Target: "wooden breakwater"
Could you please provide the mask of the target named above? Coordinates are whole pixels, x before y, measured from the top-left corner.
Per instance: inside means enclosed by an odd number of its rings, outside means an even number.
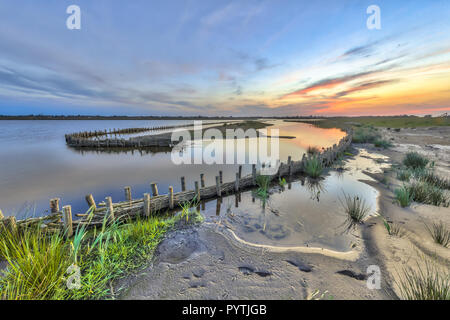
[[[58,197],[50,200],[50,208],[51,214],[43,217],[30,218],[16,221],[15,217],[4,218],[0,210],[0,227],[4,226],[12,230],[18,230],[32,226],[38,225],[42,228],[49,231],[65,231],[68,236],[72,235],[78,226],[84,226],[89,229],[103,225],[104,221],[120,221],[139,216],[149,216],[153,213],[173,209],[186,202],[195,199],[199,201],[208,200],[243,191],[256,186],[257,171],[256,164],[252,164],[252,174],[242,177],[242,166],[239,166],[235,181],[223,182],[222,171],[215,178],[215,186],[205,186],[204,174],[200,174],[200,179],[194,182],[194,190],[186,190],[186,178],[180,177],[182,192],[174,193],[170,186],[167,194],[160,194],[156,183],[150,183],[151,193],[145,193],[142,198],[134,199],[132,195],[131,187],[127,186],[124,190],[126,200],[114,203],[111,197],[106,197],[105,201],[97,204],[92,194],[85,196],[89,207],[93,209],[91,215],[81,214],[74,214],[81,219],[73,220],[72,210],[70,205],[63,206],[61,211]],[[342,152],[346,150],[351,144],[353,135],[352,129],[347,129],[347,135],[332,147],[324,149],[314,156],[326,167],[330,166]],[[268,175],[271,180],[303,173],[306,165],[312,156],[304,154],[301,160],[295,162],[290,155],[286,163],[280,163],[276,173]]]
[[[162,126],[146,127],[102,130],[98,131],[86,131],[68,134],[65,135],[66,144],[71,147],[78,148],[98,149],[117,148],[134,148],[136,149],[154,147],[174,147],[172,146],[178,142],[173,142],[171,139],[171,132],[145,136],[145,139],[139,139],[133,138],[129,139],[119,138],[116,136],[156,131],[169,130],[180,128],[194,127],[194,124],[181,124],[183,125]],[[207,123],[207,125],[221,124],[223,122],[216,122],[214,123]]]

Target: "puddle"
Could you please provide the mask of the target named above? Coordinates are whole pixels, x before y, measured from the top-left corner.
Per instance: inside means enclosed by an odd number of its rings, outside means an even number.
[[[237,237],[246,242],[254,244],[284,247],[295,247],[299,246],[323,248],[343,252],[350,251],[356,240],[354,235],[346,229],[347,217],[341,203],[344,198],[344,194],[351,196],[357,196],[364,199],[372,215],[378,211],[377,204],[378,191],[358,179],[372,180],[359,171],[369,168],[371,172],[379,172],[388,165],[375,160],[385,158],[381,155],[370,154],[371,159],[367,158],[369,154],[362,148],[358,156],[345,162],[344,171],[331,171],[324,179],[317,181],[304,177],[298,177],[283,187],[274,184],[270,190],[270,195],[266,202],[254,196],[253,191],[247,191],[240,194],[224,197],[220,200],[211,201],[201,206],[201,211],[207,221],[220,223],[231,229]]]

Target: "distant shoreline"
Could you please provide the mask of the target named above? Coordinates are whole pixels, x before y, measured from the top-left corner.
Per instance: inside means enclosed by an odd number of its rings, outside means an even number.
[[[403,118],[424,118],[423,116],[411,115],[383,116],[340,116],[336,117],[314,116],[236,116],[160,116],[106,116],[94,115],[96,116],[88,115],[0,115],[0,120],[244,120],[267,119],[292,120],[304,120],[333,119],[379,119],[386,118],[384,119]],[[447,114],[438,117],[443,117],[448,118]]]

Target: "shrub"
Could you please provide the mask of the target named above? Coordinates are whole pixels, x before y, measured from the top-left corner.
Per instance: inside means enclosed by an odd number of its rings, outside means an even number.
[[[410,152],[406,154],[406,156],[403,161],[403,164],[408,167],[413,169],[424,168],[425,168],[429,161],[427,158],[421,155],[416,152]]]
[[[402,181],[409,181],[411,177],[412,174],[410,170],[406,169],[401,169],[397,171],[397,179],[398,179]]]

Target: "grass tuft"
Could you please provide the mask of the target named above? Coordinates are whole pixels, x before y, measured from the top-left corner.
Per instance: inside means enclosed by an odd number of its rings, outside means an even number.
[[[426,166],[429,162],[429,160],[425,157],[416,152],[408,152],[405,157],[403,161],[403,164],[408,167],[414,169],[418,169],[418,168],[422,169],[426,167]]]
[[[417,268],[405,267],[400,278],[396,283],[398,285],[400,293],[402,299],[407,300],[450,300],[450,274],[446,271],[439,268],[431,262],[427,260],[425,263],[425,269],[417,265]]]
[[[315,157],[309,158],[307,159],[305,165],[305,171],[308,176],[312,178],[317,178],[322,174],[323,170],[323,166],[321,162],[318,158],[319,157],[313,156]]]
[[[344,198],[343,202],[340,198],[340,201],[344,209],[348,216],[348,221],[351,226],[357,223],[362,223],[364,219],[370,211],[370,207],[366,203],[364,199],[362,199],[358,196],[354,196],[352,197],[344,193]]]
[[[402,207],[406,207],[410,205],[412,201],[412,196],[408,187],[404,185],[404,186],[395,190],[395,194],[396,200],[400,205]]]
[[[438,223],[433,223],[431,227],[430,228],[427,224],[426,227],[435,242],[441,245],[446,248],[450,246],[450,230],[446,228],[445,224],[441,221]]]

